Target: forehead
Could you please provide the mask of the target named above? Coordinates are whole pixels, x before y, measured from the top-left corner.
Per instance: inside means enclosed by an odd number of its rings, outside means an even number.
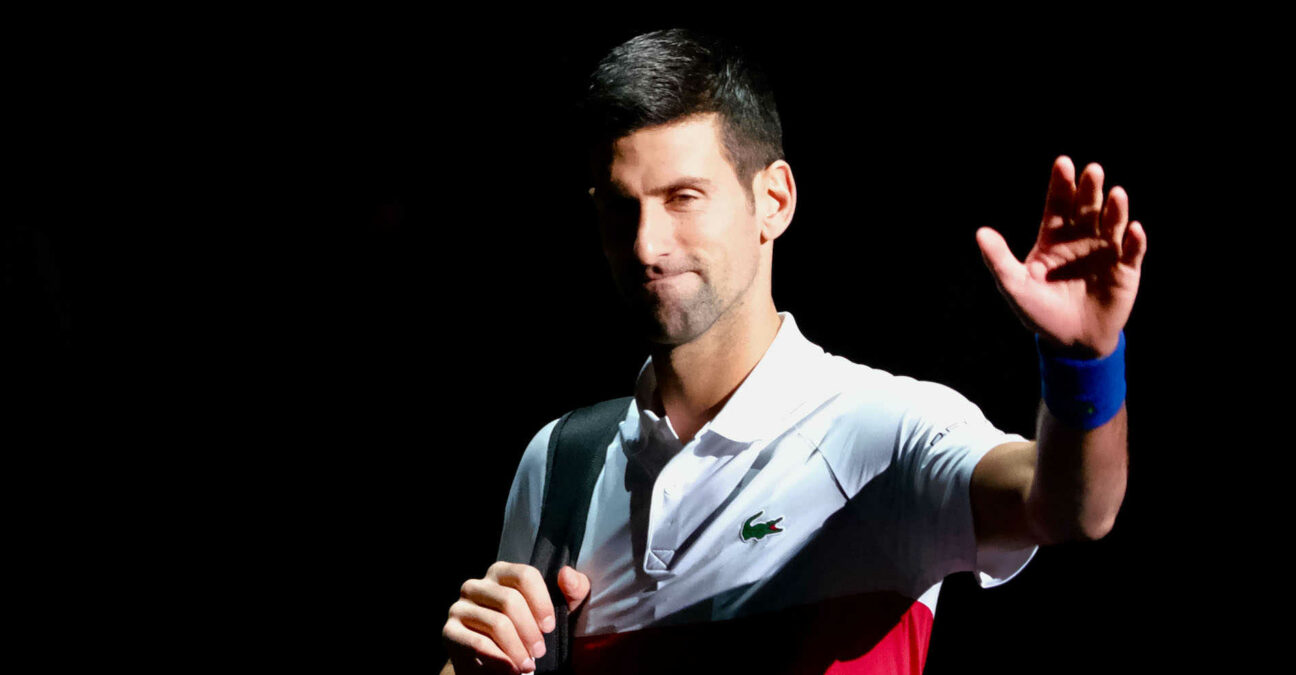
[[[615,141],[612,147],[608,174],[604,177],[611,182],[624,187],[651,190],[656,185],[672,181],[682,176],[706,177],[716,182],[736,182],[736,174],[724,155],[720,137],[720,125],[717,113],[704,113],[667,124],[638,130]]]

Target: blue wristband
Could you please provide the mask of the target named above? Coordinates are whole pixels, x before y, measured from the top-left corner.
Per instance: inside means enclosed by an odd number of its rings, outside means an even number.
[[[1126,386],[1124,370],[1125,337],[1122,330],[1115,351],[1106,357],[1098,359],[1071,359],[1048,353],[1048,346],[1041,344],[1038,334],[1036,340],[1040,366],[1042,397],[1050,412],[1057,418],[1070,426],[1088,430],[1101,426],[1114,417],[1125,400]]]

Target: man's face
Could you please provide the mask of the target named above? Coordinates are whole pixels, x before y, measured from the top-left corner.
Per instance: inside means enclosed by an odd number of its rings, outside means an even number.
[[[613,143],[610,167],[594,190],[603,244],[615,281],[649,340],[663,344],[684,344],[703,334],[721,317],[749,298],[760,263],[760,227],[732,165],[722,155],[717,114],[694,115],[682,122],[639,130]]]

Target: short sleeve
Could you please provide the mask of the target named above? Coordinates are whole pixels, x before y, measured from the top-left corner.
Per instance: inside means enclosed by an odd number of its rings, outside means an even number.
[[[913,534],[906,543],[908,558],[915,559],[926,577],[918,580],[919,584],[935,583],[952,572],[974,570],[982,587],[998,585],[1013,577],[1033,557],[1036,547],[1015,551],[979,551],[976,541],[970,496],[971,476],[978,462],[993,448],[1004,443],[1026,441],[1022,436],[1001,431],[988,421],[978,407],[949,387],[932,382],[916,382],[902,420],[897,456],[904,497],[906,529]]]
[[[524,564],[529,562],[538,532],[543,502],[543,495],[549,438],[558,421],[555,419],[542,428],[533,438],[525,450],[511,486],[505,509],[505,516],[498,553],[497,560]]]

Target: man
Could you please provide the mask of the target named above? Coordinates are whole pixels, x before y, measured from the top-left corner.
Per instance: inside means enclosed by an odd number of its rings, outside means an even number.
[[[604,249],[621,292],[652,347],[593,484],[578,557],[553,580],[576,615],[571,665],[577,672],[740,669],[748,672],[917,672],[922,669],[941,578],[959,570],[976,570],[983,586],[1003,583],[1024,566],[1040,544],[1101,537],[1110,529],[1125,493],[1126,461],[1122,330],[1132,307],[1147,239],[1139,223],[1128,221],[1128,197],[1116,186],[1104,200],[1102,168],[1091,164],[1078,176],[1068,157],[1055,161],[1037,244],[1022,263],[1015,259],[998,233],[983,227],[976,240],[1001,290],[1025,325],[1039,335],[1044,391],[1035,442],[996,430],[973,404],[945,386],[899,377],[830,355],[803,338],[792,315],[776,311],[771,294],[773,243],[790,225],[797,202],[796,182],[782,154],[779,118],[764,79],[733,48],[682,30],[639,35],[612,51],[593,73],[588,101],[595,200]],[[555,629],[555,610],[541,572],[529,565],[545,504],[546,455],[557,419],[539,432],[526,450],[508,501],[499,558],[482,579],[468,580],[443,629],[455,672],[528,672],[548,650],[543,637]]]

